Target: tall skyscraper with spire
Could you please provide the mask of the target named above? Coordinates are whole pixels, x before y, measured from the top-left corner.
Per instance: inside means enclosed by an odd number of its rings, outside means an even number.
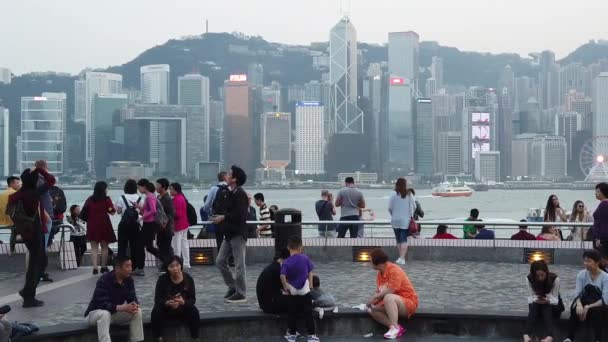
[[[357,41],[356,30],[351,22],[349,17],[345,16],[331,29],[330,34],[330,116],[332,121],[331,125],[333,134],[360,134],[364,133],[364,115],[362,110],[358,108],[357,103],[358,94],[357,91]]]

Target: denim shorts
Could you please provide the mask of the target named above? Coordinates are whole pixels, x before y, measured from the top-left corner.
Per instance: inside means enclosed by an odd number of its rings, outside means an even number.
[[[393,228],[397,243],[407,243],[407,241],[409,234],[409,230],[407,229],[399,229]]]

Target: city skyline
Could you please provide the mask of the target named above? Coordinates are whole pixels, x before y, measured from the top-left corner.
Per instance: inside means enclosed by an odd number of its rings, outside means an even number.
[[[233,0],[211,5],[191,0],[181,1],[171,7],[146,3],[147,13],[145,17],[140,16],[142,1],[121,2],[112,0],[93,5],[64,1],[51,2],[33,1],[37,4],[12,2],[0,4],[0,12],[9,13],[0,24],[0,29],[11,34],[0,37],[0,45],[6,47],[2,63],[16,74],[38,71],[51,71],[76,73],[87,67],[102,68],[125,63],[150,47],[187,35],[197,35],[205,31],[205,19],[209,20],[209,32],[242,32],[251,36],[260,35],[266,40],[289,44],[306,45],[316,41],[328,41],[327,27],[331,27],[343,14],[340,10],[340,1],[309,0],[304,7],[277,1],[267,0],[264,4]],[[359,42],[386,44],[388,32],[413,30],[420,34],[421,41],[436,41],[445,46],[452,46],[464,51],[474,51],[496,53],[517,53],[522,56],[548,49],[556,52],[556,58],[560,59],[591,39],[608,39],[608,32],[603,28],[602,15],[608,8],[605,2],[584,1],[585,15],[572,16],[568,5],[544,0],[529,2],[518,0],[507,3],[490,3],[479,0],[470,0],[465,3],[437,5],[429,2],[415,1],[405,3],[383,2],[343,4],[343,10],[348,12],[359,33]],[[90,25],[90,16],[73,14],[90,13],[96,10],[113,14],[97,19],[106,21],[105,30],[86,30]],[[55,41],[40,39],[40,30],[31,27],[41,27],[47,36],[62,37],[59,49]],[[310,27],[308,19],[315,16],[315,27]],[[100,42],[113,42],[106,50]],[[45,58],[40,60],[38,52],[45,51]],[[124,30],[124,23],[130,23],[131,30]],[[525,24],[513,25],[514,19]],[[566,19],[570,25],[561,25]],[[244,9],[237,12],[234,8]]]

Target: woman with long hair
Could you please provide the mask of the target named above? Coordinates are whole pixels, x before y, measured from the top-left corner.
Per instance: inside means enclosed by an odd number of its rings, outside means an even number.
[[[569,218],[569,222],[584,223],[589,223],[593,222],[593,218],[587,209],[583,201],[578,200],[574,203],[572,211]],[[572,227],[570,237],[569,235],[568,240],[577,241],[582,241],[586,240],[587,234],[590,228],[586,227]]]
[[[184,272],[182,259],[178,256],[173,256],[167,260],[166,273],[161,275],[158,279],[155,290],[154,305],[151,315],[152,329],[156,341],[162,341],[162,335],[164,327],[169,319],[188,322],[192,341],[197,341],[199,336],[200,316],[198,309],[195,305],[196,301],[196,293],[194,280],[188,273]]]
[[[544,222],[568,222],[568,220],[564,210],[561,208],[559,200],[556,195],[553,194],[549,196],[546,206],[544,216]],[[559,228],[555,228],[555,233],[557,237],[561,240],[563,240],[563,234]]]
[[[555,227],[551,226],[543,226],[541,232],[537,237],[537,240],[544,241],[559,241],[561,240],[557,234],[556,233]]]
[[[531,263],[530,272],[526,278],[528,293],[528,299],[529,311],[525,334],[523,338],[525,342],[532,341],[531,335],[535,324],[541,318],[544,325],[545,337],[540,341],[549,342],[553,341],[554,335],[554,326],[553,321],[556,315],[559,316],[563,310],[563,304],[560,308],[559,293],[559,278],[555,273],[550,273],[546,262],[542,260]]]
[[[82,259],[85,253],[87,248],[86,239],[86,222],[85,222],[79,218],[80,212],[81,214],[81,209],[79,205],[73,204],[69,209],[69,214],[67,218],[67,222],[71,225],[70,230],[70,240],[73,244],[78,268],[82,265]]]
[[[172,183],[169,187],[169,192],[172,197],[175,211],[174,226],[174,234],[172,238],[172,245],[175,254],[183,259],[183,264],[186,269],[190,269],[190,256],[188,236],[187,235],[189,226],[187,210],[188,204],[187,200],[183,194],[181,184],[177,183]]]
[[[409,234],[409,224],[414,215],[416,208],[415,198],[412,193],[408,191],[406,178],[400,178],[396,181],[394,191],[389,200],[388,209],[389,213],[391,216],[391,224],[395,235],[399,253],[399,257],[396,262],[398,264],[404,265],[407,252],[407,241]]]
[[[86,236],[91,245],[91,253],[93,268],[93,274],[98,274],[98,260],[99,248],[101,245],[101,274],[109,271],[107,266],[108,258],[108,245],[117,241],[109,215],[114,215],[116,211],[111,200],[107,195],[108,184],[104,181],[100,181],[95,184],[93,194],[86,201],[80,214],[80,218],[87,223],[87,232]]]

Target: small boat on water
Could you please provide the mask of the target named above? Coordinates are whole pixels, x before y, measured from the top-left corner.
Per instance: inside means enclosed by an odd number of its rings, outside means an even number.
[[[476,192],[485,191],[489,191],[489,185],[485,183],[477,183],[472,186],[472,187],[475,191]]]
[[[529,222],[544,222],[544,214],[545,210],[542,208],[530,208],[526,216],[526,220]]]
[[[466,185],[462,184],[457,184],[443,183],[436,187],[432,191],[432,196],[443,197],[470,197],[473,193],[473,189]]]

